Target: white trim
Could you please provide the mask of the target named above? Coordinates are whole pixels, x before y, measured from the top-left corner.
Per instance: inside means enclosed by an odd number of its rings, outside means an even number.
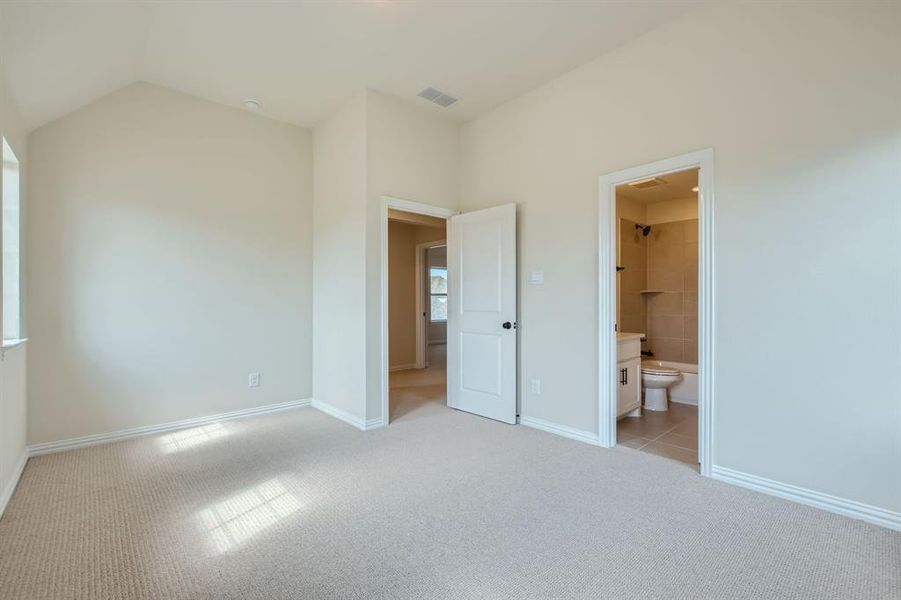
[[[267,405],[217,414],[154,425],[131,428],[122,430],[32,445],[28,447],[29,456],[36,456],[114,442],[132,438],[194,427],[211,423],[232,420],[252,416],[267,414],[310,405],[311,399],[302,399],[287,402]]]
[[[699,179],[699,319],[699,450],[700,474],[710,476],[713,463],[714,365],[715,349],[714,272],[714,151],[710,148],[604,175],[599,178],[599,370],[599,415],[598,426],[600,445],[608,448],[616,445],[616,381],[612,374],[616,359],[616,303],[615,266],[617,242],[615,188],[618,184],[696,167],[700,168]]]
[[[697,402],[684,399],[685,398],[677,398],[670,395],[669,400],[670,403],[675,403],[690,406],[698,406]]]
[[[379,370],[381,381],[381,416],[365,423],[378,421],[380,426],[387,425],[389,421],[388,340],[388,209],[394,209],[417,214],[421,214],[446,219],[458,213],[458,211],[388,196],[381,196],[380,223],[380,301],[381,305],[380,316],[380,325],[381,347]]]
[[[820,509],[837,514],[864,521],[901,532],[901,513],[839,497],[723,467],[713,466],[711,476],[717,480]]]
[[[428,265],[423,259],[426,250],[432,248],[446,246],[446,239],[417,244],[415,250],[415,274],[416,314],[415,325],[416,345],[415,352],[417,369],[428,367],[425,347],[427,326],[425,324],[426,319],[424,314],[427,310],[425,301],[426,291],[425,282],[423,277],[425,269]],[[434,343],[429,340],[428,345]]]
[[[536,429],[592,445],[599,446],[598,436],[592,432],[581,430],[540,419],[524,416],[520,416],[518,419],[519,424]]]
[[[0,518],[2,518],[7,506],[15,491],[29,457],[29,453],[26,448],[22,453],[14,468],[12,475],[0,495]]]
[[[3,360],[5,357],[7,352],[11,350],[24,345],[28,340],[28,338],[21,338],[15,339],[3,340],[2,345],[0,348],[0,360]]]
[[[389,370],[391,372],[407,370],[415,369],[420,367],[415,363],[410,363],[404,364],[399,365],[391,366]]]
[[[312,407],[330,416],[349,424],[362,431],[365,431],[382,427],[384,423],[382,418],[377,418],[365,420],[342,409],[340,409],[320,400],[313,399],[311,403]]]

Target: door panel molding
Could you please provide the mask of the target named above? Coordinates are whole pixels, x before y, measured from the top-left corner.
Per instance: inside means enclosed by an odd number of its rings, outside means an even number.
[[[448,406],[511,424],[516,423],[517,397],[517,329],[513,326],[517,317],[516,204],[508,204],[454,216],[449,219],[447,240],[449,293],[448,300]]]

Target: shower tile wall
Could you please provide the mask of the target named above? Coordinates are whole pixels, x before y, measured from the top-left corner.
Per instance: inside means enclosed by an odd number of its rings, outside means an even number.
[[[620,238],[619,255],[617,264],[626,268],[619,273],[619,295],[620,309],[618,331],[625,332],[646,333],[646,308],[645,303],[639,291],[647,288],[648,238],[644,236],[635,228],[636,222],[625,219],[620,219]]]
[[[661,292],[647,295],[646,306],[647,340],[646,349],[653,351],[654,359],[697,364],[698,219],[680,221],[654,224],[646,243],[647,267],[647,288]],[[628,236],[623,229],[623,248]]]

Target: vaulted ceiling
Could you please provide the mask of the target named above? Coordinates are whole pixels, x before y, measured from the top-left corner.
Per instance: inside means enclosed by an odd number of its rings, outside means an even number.
[[[5,0],[0,31],[8,85],[30,128],[37,127],[136,80],[149,81],[230,106],[239,106],[245,97],[261,100],[263,115],[304,126],[312,125],[361,88],[370,87],[464,122],[693,9],[697,2],[616,2],[581,0],[559,0],[552,2],[371,0],[351,2],[61,2]],[[415,96],[429,85],[462,99],[446,110]]]

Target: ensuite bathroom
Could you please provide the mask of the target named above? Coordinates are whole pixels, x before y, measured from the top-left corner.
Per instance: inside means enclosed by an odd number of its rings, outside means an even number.
[[[690,169],[619,185],[616,189],[617,245],[617,367],[619,376],[617,390],[617,444],[681,461],[697,468],[698,458],[698,169]]]

